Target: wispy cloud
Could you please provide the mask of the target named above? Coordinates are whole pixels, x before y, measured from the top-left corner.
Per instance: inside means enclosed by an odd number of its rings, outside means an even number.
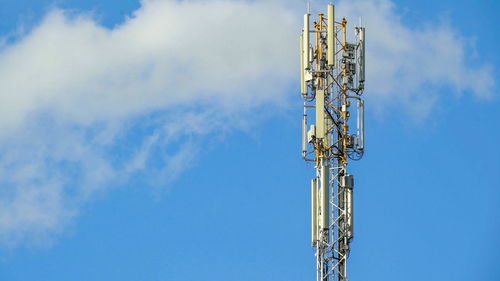
[[[40,24],[13,44],[3,46],[0,52],[0,140],[0,243],[11,246],[47,240],[78,213],[81,205],[102,189],[125,184],[131,176],[142,176],[144,185],[163,185],[174,179],[194,161],[200,137],[216,132],[223,132],[243,120],[249,109],[284,100],[291,78],[295,76],[294,48],[282,49],[283,43],[295,41],[296,22],[291,10],[265,1],[252,3],[219,1],[203,2],[143,1],[142,7],[123,23],[111,29],[101,26],[88,14],[67,15],[63,10],[52,10]]]
[[[303,10],[292,7],[285,1],[257,1],[241,2],[219,1],[174,1],[146,0],[133,16],[114,28],[103,27],[88,14],[67,15],[63,10],[52,10],[39,25],[13,43],[0,45],[0,212],[0,243],[9,247],[49,240],[79,213],[80,207],[98,191],[126,184],[132,178],[142,177],[141,183],[149,185],[165,184],[175,179],[193,162],[201,141],[234,128],[242,128],[258,116],[252,111],[262,111],[263,105],[282,106],[298,95],[292,85],[297,85],[298,63],[298,38]],[[399,106],[416,111],[427,111],[439,96],[433,88],[447,86],[462,91],[470,91],[479,96],[489,96],[493,80],[488,66],[470,67],[465,60],[466,46],[459,33],[444,23],[433,29],[426,27],[409,27],[403,24],[391,2],[387,1],[341,1],[338,11],[354,18],[363,13],[368,32],[368,67],[367,96],[374,104]],[[473,87],[478,80],[482,87]]]
[[[87,124],[93,122],[176,105],[203,102],[220,106],[232,107],[236,104],[247,104],[276,99],[283,95],[283,90],[270,95],[263,93],[284,85],[296,70],[288,67],[295,64],[286,63],[283,68],[279,66],[294,55],[294,48],[283,48],[283,42],[295,42],[295,22],[291,12],[279,6],[260,2],[253,3],[212,1],[205,2],[145,1],[142,6],[130,19],[113,29],[102,27],[87,15],[66,16],[63,11],[56,10],[47,15],[41,24],[18,42],[3,49],[0,58],[0,69],[2,100],[0,119],[4,126],[17,125],[34,112],[44,109],[64,116],[66,120]]]
[[[493,96],[495,84],[492,66],[478,63],[467,59],[473,51],[468,44],[470,40],[460,35],[459,31],[454,29],[451,23],[444,20],[423,19],[419,26],[409,26],[405,24],[400,13],[394,3],[388,0],[360,0],[358,1],[341,1],[339,7],[339,14],[347,15],[356,25],[359,17],[363,17],[363,21],[367,28],[367,97],[373,105],[381,108],[389,108],[401,107],[415,118],[426,118],[435,104],[441,97],[440,93],[450,88],[457,94],[470,93],[481,99],[487,99]]]

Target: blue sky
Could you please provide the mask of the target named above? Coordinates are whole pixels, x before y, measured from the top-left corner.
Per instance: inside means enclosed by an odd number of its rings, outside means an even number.
[[[0,46],[0,74],[6,74],[1,64],[10,66],[13,78],[23,82],[25,65],[38,69],[30,83],[39,86],[31,89],[20,82],[14,87],[0,87],[3,132],[0,136],[0,210],[7,215],[0,216],[0,280],[177,280],[311,280],[315,277],[314,256],[310,244],[309,182],[314,169],[300,159],[300,122],[302,108],[294,62],[300,26],[285,16],[261,17],[263,24],[281,19],[285,28],[296,29],[272,39],[256,32],[261,26],[245,25],[247,34],[261,36],[262,45],[251,45],[261,53],[246,52],[249,58],[264,56],[273,63],[239,59],[243,64],[221,57],[217,66],[205,55],[193,55],[202,62],[195,70],[183,65],[186,56],[180,48],[168,49],[180,62],[160,54],[173,44],[142,37],[144,32],[124,23],[124,17],[131,17],[142,5],[137,1],[5,1],[0,2],[0,36],[7,40]],[[382,64],[390,75],[374,75],[367,82],[367,150],[362,161],[349,164],[356,177],[355,236],[349,267],[351,280],[500,280],[500,148],[498,83],[500,62],[498,54],[500,2],[492,1],[404,1],[367,1],[352,1],[387,12],[391,30],[369,26],[378,20],[367,16],[367,32],[381,36],[390,32],[412,32],[402,50],[373,41],[372,64]],[[138,27],[156,27],[147,23],[169,24],[169,19],[158,19],[153,10],[165,8],[154,4],[140,13]],[[87,84],[66,73],[75,71],[64,66],[65,58],[73,58],[72,50],[99,65],[95,69],[75,59],[76,76],[86,78]],[[283,8],[283,1],[271,1],[276,9],[301,22],[302,1]],[[132,56],[137,60],[92,61],[100,49]],[[410,44],[434,50],[435,62],[413,57]],[[155,79],[157,68],[172,67],[178,76],[164,83]],[[201,70],[206,64],[228,79],[209,83],[203,77],[214,78]],[[236,6],[205,1],[208,12],[213,4],[225,17]],[[233,43],[245,39],[229,27],[212,36],[229,36]],[[427,74],[406,64],[394,64],[401,57],[410,62],[421,61]],[[452,45],[429,46],[424,42],[436,35],[451,38],[439,42]],[[460,57],[451,67],[440,65],[449,52]],[[130,43],[133,49],[106,43],[107,36]],[[58,73],[54,84],[47,83],[53,76],[46,76],[39,62]],[[43,61],[54,47],[63,59]],[[70,11],[70,15],[48,16],[55,7]],[[63,41],[60,49],[46,44],[45,37]],[[279,54],[269,53],[266,47],[287,46]],[[263,11],[258,0],[246,12]],[[203,18],[211,28],[218,15]],[[372,3],[395,4],[390,11]],[[109,90],[108,83],[121,92],[116,98]],[[234,74],[224,66],[230,65],[244,74]],[[201,34],[176,38],[181,43]],[[91,12],[90,19],[70,20]],[[449,74],[433,76],[434,71],[449,70]],[[105,82],[87,73],[96,70]],[[152,55],[143,59],[135,48]],[[274,63],[285,69],[273,74]],[[21,58],[33,55],[34,61],[23,62]],[[188,86],[171,85],[172,81],[181,81]],[[182,9],[174,5],[169,7],[184,15]],[[269,79],[260,77],[259,72],[271,74]],[[76,49],[83,42],[91,47]],[[70,32],[53,32],[67,27]],[[345,11],[357,11],[347,4]],[[218,91],[219,83],[228,87]],[[112,35],[111,30],[126,30]]]

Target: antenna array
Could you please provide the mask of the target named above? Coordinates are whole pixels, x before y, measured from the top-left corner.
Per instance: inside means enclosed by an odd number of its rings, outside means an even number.
[[[315,162],[316,175],[311,182],[312,208],[312,246],[316,249],[317,267],[317,281],[327,281],[332,280],[347,281],[347,261],[354,232],[353,221],[353,199],[354,177],[346,171],[349,160],[360,160],[364,152],[364,101],[362,97],[365,79],[365,28],[360,26],[355,28],[356,34],[356,43],[347,43],[347,20],[335,21],[334,4],[328,4],[326,17],[320,12],[317,19],[311,24],[309,11],[304,16],[304,28],[300,37],[301,63],[301,93],[304,100],[304,109],[302,125],[302,156],[305,161]],[[310,122],[307,111],[315,111],[315,118]],[[352,110],[356,113],[356,118],[351,117]],[[354,106],[350,103],[355,103],[355,110],[350,109]]]

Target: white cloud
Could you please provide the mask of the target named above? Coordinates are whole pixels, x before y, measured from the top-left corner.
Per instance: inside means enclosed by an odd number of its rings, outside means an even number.
[[[431,22],[431,19],[423,19],[419,26],[412,27],[405,25],[396,7],[390,0],[361,0],[357,1],[341,1],[338,9],[340,14],[345,14],[356,23],[361,15],[367,28],[367,96],[371,104],[379,107],[396,106],[401,106],[415,118],[426,118],[438,99],[439,93],[446,87],[450,87],[458,94],[469,92],[480,98],[488,98],[492,97],[495,85],[492,73],[492,67],[488,65],[474,65],[472,61],[467,61],[468,54],[473,52],[467,46],[467,39],[462,37],[447,21],[437,21]]]
[[[194,160],[200,141],[234,128],[243,128],[269,105],[279,107],[290,102],[290,97],[299,97],[292,86],[297,85],[298,63],[298,35],[300,31],[302,9],[281,1],[253,1],[249,2],[148,0],[128,20],[113,28],[103,27],[87,14],[68,16],[64,11],[52,10],[41,23],[14,43],[0,45],[0,148],[0,244],[14,246],[49,240],[79,213],[80,207],[97,192],[110,187],[126,184],[132,176],[142,176],[144,184],[159,185],[175,180]],[[368,66],[367,97],[380,106],[401,104],[415,111],[427,111],[438,97],[435,86],[450,86],[460,91],[472,91],[479,96],[490,95],[493,81],[487,66],[470,67],[465,63],[465,41],[445,23],[433,30],[427,27],[411,28],[404,25],[390,1],[342,1],[338,9],[353,18],[362,10],[368,31]],[[483,88],[473,87],[479,81]]]
[[[122,24],[110,29],[97,24],[88,14],[71,16],[60,10],[51,11],[37,27],[13,44],[3,46],[0,52],[0,126],[5,129],[0,132],[0,214],[0,243],[11,245],[42,240],[46,241],[79,212],[79,207],[96,192],[107,187],[126,183],[131,175],[142,175],[144,179],[153,179],[150,185],[162,185],[174,179],[192,162],[200,136],[223,131],[241,121],[249,109],[283,100],[298,63],[289,59],[295,56],[295,48],[281,48],[285,42],[296,41],[295,31],[296,24],[292,11],[276,4],[264,2],[190,1],[144,1],[141,8]],[[134,134],[142,135],[133,142],[129,136]]]
[[[295,72],[288,60],[295,56],[293,48],[283,48],[283,42],[295,41],[295,20],[291,12],[273,4],[260,2],[253,3],[217,1],[204,2],[144,1],[143,6],[121,25],[113,29],[103,28],[86,15],[69,18],[61,10],[52,11],[39,26],[16,44],[6,47],[0,55],[0,69],[2,101],[0,108],[0,119],[3,125],[19,125],[30,113],[42,108],[61,114],[68,120],[86,124],[179,104],[198,103],[203,102],[220,106],[233,107],[237,104],[258,103],[263,100],[279,99],[284,91],[276,91],[271,95],[263,93],[277,88],[282,89]]]

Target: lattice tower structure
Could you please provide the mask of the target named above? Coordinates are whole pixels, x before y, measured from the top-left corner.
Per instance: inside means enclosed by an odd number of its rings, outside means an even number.
[[[331,3],[327,8],[327,14],[319,13],[312,23],[310,13],[304,14],[304,28],[300,37],[301,85],[301,93],[304,100],[304,107],[302,125],[302,156],[305,161],[314,162],[316,175],[311,181],[312,245],[315,250],[317,273],[317,281],[327,281],[331,280],[346,281],[348,272],[347,263],[350,252],[350,244],[354,236],[354,211],[353,207],[354,183],[354,176],[348,173],[349,160],[360,160],[364,153],[364,101],[362,97],[365,79],[365,28],[361,26],[355,27],[355,43],[349,43],[347,19],[335,20],[335,7]],[[309,120],[310,114],[315,117]]]

